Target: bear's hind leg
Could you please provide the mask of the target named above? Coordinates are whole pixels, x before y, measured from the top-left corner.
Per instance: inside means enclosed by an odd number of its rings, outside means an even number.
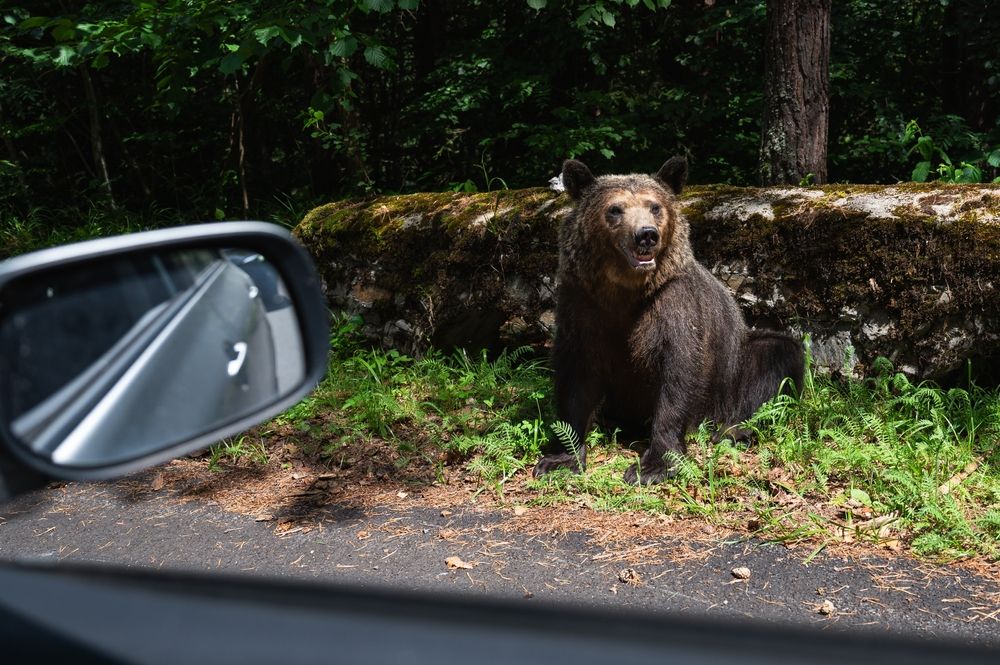
[[[704,390],[696,383],[668,377],[663,386],[656,407],[651,431],[649,448],[640,456],[639,463],[631,465],[624,474],[624,482],[631,484],[657,484],[668,478],[675,476],[678,470],[668,455],[681,456],[685,455],[685,438],[690,420],[691,396],[701,394]]]
[[[723,424],[713,437],[713,442],[727,438],[737,442],[749,442],[752,438],[752,433],[739,425],[754,414],[760,406],[778,394],[781,389],[801,391],[804,372],[804,354],[801,342],[790,335],[772,331],[750,330],[743,346],[736,387],[728,411],[727,417],[722,420]],[[791,381],[791,385],[785,382],[786,378]]]

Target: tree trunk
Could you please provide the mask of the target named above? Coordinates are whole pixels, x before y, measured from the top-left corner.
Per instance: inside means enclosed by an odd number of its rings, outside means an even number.
[[[827,177],[826,161],[829,111],[829,68],[831,0],[768,0],[764,82],[764,111],[760,159],[760,176],[762,185],[799,184],[804,180],[818,184],[826,183]]]
[[[86,66],[80,65],[79,70],[83,84],[88,114],[91,151],[95,168],[108,197],[109,204],[112,209],[116,208],[103,146],[102,132],[100,123],[96,93],[89,71]]]

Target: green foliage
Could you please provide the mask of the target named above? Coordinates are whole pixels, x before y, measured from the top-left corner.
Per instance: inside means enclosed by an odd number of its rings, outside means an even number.
[[[468,466],[470,470],[479,474],[486,480],[496,485],[498,489],[517,473],[534,464],[540,453],[541,447],[545,440],[544,430],[539,419],[526,419],[519,422],[501,421],[482,435],[472,435],[460,436],[456,442],[456,449],[464,454],[477,453]]]
[[[945,388],[926,382],[914,383],[881,358],[865,380],[839,379],[814,374],[809,364],[801,396],[780,395],[764,405],[747,424],[758,440],[749,448],[724,439],[714,443],[712,423],[704,423],[689,437],[687,453],[670,457],[677,475],[660,486],[638,487],[625,484],[621,475],[635,459],[631,444],[597,428],[588,434],[588,468],[584,474],[555,473],[527,481],[538,504],[580,503],[598,510],[641,510],[694,516],[740,529],[750,522],[759,536],[777,540],[826,542],[846,538],[901,541],[917,554],[945,559],[976,554],[1000,559],[1000,453],[993,444],[1000,435],[1000,393],[973,386]],[[413,459],[438,460],[444,456],[481,480],[480,488],[502,494],[513,479],[527,476],[549,441],[579,455],[580,441],[569,425],[553,418],[550,370],[525,347],[497,355],[431,351],[420,357],[359,346],[359,318],[338,317],[332,329],[330,375],[313,395],[277,420],[314,433],[332,456],[353,440],[380,440],[395,446],[401,466]]]
[[[225,461],[231,464],[246,463],[253,465],[266,465],[269,459],[269,454],[263,439],[252,440],[245,435],[238,438],[224,440],[214,445],[209,448],[208,466],[209,470],[216,471],[221,470],[221,463]]]
[[[166,2],[62,3],[44,2],[4,7],[0,51],[11,70],[10,82],[0,85],[0,100],[9,154],[0,177],[13,177],[30,196],[55,191],[68,180],[77,180],[85,192],[100,185],[88,148],[105,151],[114,191],[131,205],[148,202],[162,190],[172,205],[224,211],[236,209],[241,192],[263,199],[294,190],[309,180],[309,165],[296,163],[310,148],[309,139],[356,165],[351,188],[371,182],[363,165],[368,153],[357,124],[358,82],[364,70],[395,71],[399,60],[398,50],[385,41],[392,15],[416,11],[416,0],[325,0],[276,4],[260,0],[208,4],[199,0],[170,0]],[[94,100],[79,105],[81,83],[94,86]],[[27,139],[42,140],[31,160],[25,160]],[[315,110],[326,114],[326,123],[317,129]],[[55,165],[49,174],[27,164]]]
[[[153,207],[141,212],[122,210],[109,210],[97,203],[88,202],[83,209],[32,207],[22,214],[15,211],[0,211],[0,259],[48,247],[103,237],[123,234],[192,222],[179,217],[174,211]]]
[[[328,376],[311,396],[280,416],[276,421],[310,431],[319,428],[330,455],[352,438],[381,439],[395,444],[404,453],[420,452],[422,447],[470,458],[470,469],[500,487],[515,473],[534,463],[546,438],[543,410],[547,407],[548,371],[540,361],[530,358],[529,347],[506,351],[491,359],[485,352],[472,357],[461,349],[448,357],[434,350],[416,359],[393,350],[366,349],[359,346],[358,330],[360,318],[336,316],[331,335],[331,358]]]
[[[664,0],[589,0],[419,3],[415,0],[240,0],[222,3],[191,0],[87,2],[7,2],[0,11],[0,54],[6,67],[0,85],[0,212],[23,220],[37,206],[86,212],[91,205],[143,214],[146,209],[168,207],[189,220],[268,216],[276,198],[301,209],[317,199],[384,192],[449,189],[463,191],[543,185],[566,157],[582,157],[600,172],[654,170],[669,153],[688,154],[697,181],[742,184],[755,182],[762,94],[759,77],[766,4],[763,0],[722,0],[712,3],[675,3]],[[1000,32],[1000,16],[983,0],[953,3],[925,0],[892,3],[852,0],[835,4],[832,25],[830,179],[889,183],[912,178],[914,154],[921,163],[916,176],[963,182],[1000,176],[1000,76],[991,35]],[[908,118],[920,118],[932,160],[919,155],[906,131]]]
[[[570,424],[563,421],[555,421],[550,426],[558,441],[580,461],[580,438]]]
[[[867,0],[834,3],[832,19],[830,157],[834,178],[856,182],[893,182],[910,180],[913,165],[907,153],[912,146],[904,134],[908,119],[920,118],[923,129],[955,160],[974,162],[981,144],[1000,144],[996,95],[999,87],[996,58],[983,56],[996,50],[987,32],[997,29],[999,18],[983,13],[989,10],[988,2],[940,2],[936,0],[914,0],[896,3],[880,3]],[[928,33],[940,38],[927,40]]]
[[[972,161],[960,161],[956,166],[942,147],[938,145],[930,135],[923,133],[916,121],[912,120],[906,124],[903,136],[904,143],[916,141],[907,154],[917,153],[921,159],[912,172],[911,179],[917,182],[927,182],[932,172],[936,172],[940,181],[948,183],[978,183],[983,181],[983,164],[995,168],[1000,166],[1000,149],[984,152]],[[1000,175],[993,180],[1000,183]]]
[[[801,495],[843,506],[849,502],[872,509],[876,515],[896,515],[896,528],[913,535],[913,550],[922,554],[957,556],[967,552],[982,552],[997,557],[1000,553],[991,531],[1000,502],[1000,479],[990,465],[996,462],[993,442],[1000,431],[1000,396],[977,387],[944,389],[929,383],[914,384],[883,359],[876,363],[871,379],[841,383],[813,376],[802,398],[779,397],[764,406],[749,423],[761,438],[760,472],[763,477],[773,468],[796,470],[790,482]],[[980,466],[954,490],[942,491],[943,486],[972,463]]]

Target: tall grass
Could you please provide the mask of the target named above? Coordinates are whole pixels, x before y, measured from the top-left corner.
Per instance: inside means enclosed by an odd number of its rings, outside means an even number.
[[[883,359],[876,362],[869,379],[840,382],[811,375],[802,398],[779,397],[767,404],[748,422],[761,440],[756,460],[759,474],[781,467],[800,495],[816,502],[859,503],[874,515],[892,516],[896,530],[911,541],[913,549],[921,554],[955,556],[976,551],[998,555],[996,519],[1000,504],[1000,476],[997,464],[1000,459],[1000,395],[976,386],[946,389],[929,382],[914,383]]]

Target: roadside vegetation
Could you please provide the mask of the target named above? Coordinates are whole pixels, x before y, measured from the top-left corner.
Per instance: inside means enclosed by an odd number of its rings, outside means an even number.
[[[93,239],[136,232],[219,220],[211,215],[206,217],[186,214],[175,209],[153,207],[140,211],[121,209],[110,210],[95,201],[78,208],[68,207],[33,207],[23,212],[0,207],[0,260],[40,249]],[[261,207],[255,217],[292,229],[316,201],[295,201],[289,197],[283,197]]]
[[[432,482],[448,482],[448,477],[474,478],[480,493],[490,493],[503,503],[514,490],[539,505],[578,504],[602,511],[641,511],[707,520],[718,526],[772,540],[808,543],[818,552],[832,543],[861,542],[944,561],[977,556],[1000,560],[1000,394],[973,385],[946,389],[930,383],[914,383],[882,360],[866,380],[833,378],[808,372],[801,398],[782,396],[765,405],[750,422],[759,442],[749,448],[726,441],[712,446],[706,426],[691,436],[687,456],[676,460],[678,475],[657,487],[633,487],[620,479],[644,442],[623,440],[619,432],[595,431],[590,434],[591,452],[585,474],[556,473],[536,480],[529,473],[547,439],[565,437],[551,410],[551,375],[545,359],[527,349],[506,351],[492,358],[483,353],[431,351],[419,358],[363,346],[354,335],[358,322],[344,318],[334,331],[329,375],[310,397],[275,420],[268,428],[292,428],[301,444],[332,467],[354,462],[360,449],[392,450],[390,473],[423,466]],[[211,460],[240,458],[241,445],[219,445],[211,452]],[[247,463],[266,463],[266,448],[245,446]]]

